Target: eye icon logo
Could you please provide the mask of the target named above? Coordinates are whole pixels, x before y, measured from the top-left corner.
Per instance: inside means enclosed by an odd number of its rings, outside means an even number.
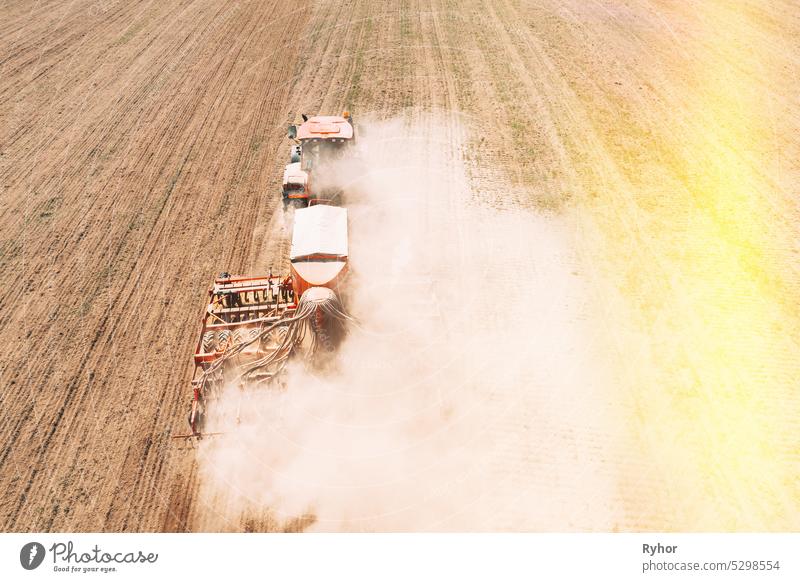
[[[27,570],[32,570],[40,566],[44,559],[45,555],[45,549],[43,545],[37,542],[30,542],[23,546],[20,552],[20,562],[23,568]]]

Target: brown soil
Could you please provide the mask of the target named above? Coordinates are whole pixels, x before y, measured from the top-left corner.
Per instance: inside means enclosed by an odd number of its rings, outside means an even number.
[[[541,2],[494,0],[262,2],[28,2],[9,0],[0,9],[0,346],[0,529],[7,531],[189,531],[218,528],[195,503],[199,488],[196,462],[169,437],[184,429],[193,346],[207,285],[214,273],[278,271],[288,243],[275,235],[279,209],[278,185],[288,149],[284,126],[298,113],[351,110],[377,119],[432,111],[471,129],[464,155],[475,189],[497,208],[525,208],[566,223],[574,232],[575,268],[594,293],[583,313],[612,372],[613,393],[587,396],[613,407],[625,432],[606,448],[606,436],[554,425],[560,455],[575,453],[575,473],[548,475],[548,452],[521,437],[532,417],[523,411],[497,437],[511,473],[505,493],[554,491],[583,478],[581,455],[596,453],[613,488],[599,503],[613,516],[601,522],[584,518],[598,500],[560,496],[572,509],[563,529],[797,529],[800,503],[797,448],[799,354],[800,124],[796,86],[800,27],[793,2],[706,2],[703,8],[654,0]],[[514,503],[494,500],[501,518],[476,529],[553,529],[558,515],[527,522],[514,520]],[[310,518],[272,520],[267,514],[226,528],[246,530],[303,530]]]

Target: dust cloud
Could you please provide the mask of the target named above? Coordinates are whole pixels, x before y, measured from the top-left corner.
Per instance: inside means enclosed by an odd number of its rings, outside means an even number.
[[[614,483],[596,456],[601,446],[592,439],[606,429],[607,415],[595,406],[599,381],[582,326],[583,294],[565,221],[521,208],[499,210],[489,194],[474,190],[462,155],[468,143],[466,124],[450,116],[446,121],[429,117],[361,123],[357,156],[330,169],[345,190],[350,224],[350,272],[347,308],[357,320],[332,362],[322,370],[291,363],[284,387],[257,392],[232,390],[226,409],[240,408],[240,421],[223,436],[202,441],[199,451],[203,511],[217,517],[210,529],[237,529],[247,517],[268,511],[277,525],[308,516],[308,529],[323,531],[536,530],[608,528],[611,517],[600,500],[612,498]]]

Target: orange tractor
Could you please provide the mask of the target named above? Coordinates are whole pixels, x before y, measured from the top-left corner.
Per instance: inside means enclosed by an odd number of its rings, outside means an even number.
[[[272,275],[244,277],[221,273],[209,291],[209,300],[202,319],[200,335],[194,354],[195,370],[192,381],[192,398],[189,416],[190,433],[175,438],[189,438],[212,434],[205,422],[209,406],[229,387],[245,388],[269,383],[278,378],[292,355],[301,353],[310,360],[320,353],[334,350],[344,334],[344,323],[351,318],[343,310],[341,299],[348,263],[348,239],[347,210],[336,206],[318,204],[295,211],[290,260],[290,274],[284,277]]]
[[[282,194],[284,206],[306,207],[314,200],[327,200],[339,202],[341,197],[341,187],[336,184],[336,162],[346,157],[350,152],[355,142],[355,133],[352,117],[346,110],[342,116],[320,116],[310,117],[303,115],[303,124],[289,126],[288,137],[298,143],[291,147],[290,163],[285,167],[282,185]]]

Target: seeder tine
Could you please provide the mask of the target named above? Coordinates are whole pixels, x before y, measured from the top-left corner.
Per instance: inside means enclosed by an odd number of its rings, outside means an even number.
[[[172,439],[181,440],[189,444],[192,449],[196,448],[196,442],[208,437],[220,436],[227,433],[221,432],[205,432],[203,433],[186,434],[172,435],[171,437]]]

